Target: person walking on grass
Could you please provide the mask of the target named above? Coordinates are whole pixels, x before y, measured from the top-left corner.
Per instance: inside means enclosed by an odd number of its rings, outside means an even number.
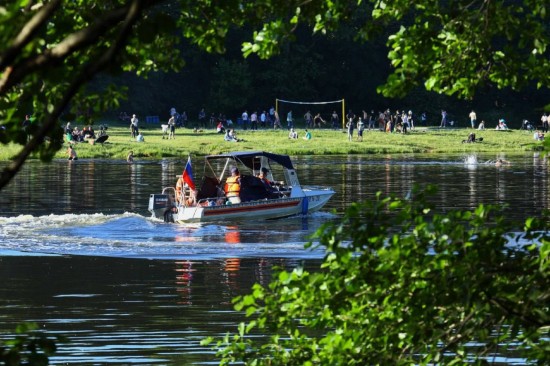
[[[472,110],[469,115],[470,120],[471,124],[471,128],[474,129],[476,128],[477,116],[474,110]]]
[[[132,123],[130,124],[131,136],[133,138],[137,138],[135,137],[139,134],[138,123],[138,119],[134,113],[130,121]]]
[[[353,118],[349,118],[347,124],[346,124],[348,136],[348,141],[352,142],[353,140],[354,125]]]
[[[358,133],[357,140],[358,141],[362,142],[363,140],[363,139],[364,123],[361,117],[359,117],[358,120],[357,125],[357,129]]]
[[[446,128],[447,124],[447,112],[444,110],[441,111],[442,120],[441,118],[440,128]]]
[[[171,116],[169,120],[168,121],[168,126],[169,132],[168,139],[174,139],[175,137],[175,131],[176,121],[174,116]]]

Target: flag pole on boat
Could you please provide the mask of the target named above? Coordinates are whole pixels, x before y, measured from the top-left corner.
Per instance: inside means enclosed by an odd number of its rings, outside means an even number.
[[[182,179],[193,192],[196,189],[195,184],[193,179],[192,168],[191,159],[190,155],[188,155],[188,159],[182,174]]]

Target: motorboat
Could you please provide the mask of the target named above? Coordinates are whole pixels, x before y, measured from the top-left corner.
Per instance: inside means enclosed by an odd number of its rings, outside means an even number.
[[[204,173],[199,186],[195,186],[191,169],[191,159],[189,158],[186,166],[175,187],[164,187],[161,194],[150,194],[148,209],[153,217],[168,222],[182,223],[247,219],[273,219],[299,215],[306,215],[322,208],[335,193],[330,187],[302,186],[289,156],[260,151],[244,151],[205,156]],[[238,194],[230,192],[228,186],[229,182],[237,179],[239,185]]]

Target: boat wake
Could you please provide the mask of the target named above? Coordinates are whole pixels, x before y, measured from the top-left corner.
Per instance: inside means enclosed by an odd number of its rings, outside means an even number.
[[[13,255],[77,255],[161,259],[207,259],[235,257],[277,257],[320,258],[324,253],[320,250],[307,250],[303,247],[322,222],[333,219],[335,215],[324,213],[316,213],[306,218],[296,217],[280,220],[237,223],[223,225],[213,224],[196,224],[180,225],[168,224],[130,212],[119,215],[93,214],[76,215],[72,214],[39,216],[24,215],[6,218],[0,216],[0,256]]]

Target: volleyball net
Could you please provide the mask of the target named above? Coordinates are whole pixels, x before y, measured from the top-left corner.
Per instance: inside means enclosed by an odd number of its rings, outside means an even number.
[[[342,128],[344,128],[345,122],[345,100],[343,99],[331,101],[306,102],[302,101],[292,101],[280,99],[276,99],[275,104],[275,108],[280,117],[281,122],[285,121],[285,116],[281,115],[281,108],[284,108],[287,113],[291,110],[289,105],[300,105],[305,107],[301,108],[304,112],[308,110],[307,106],[317,106],[318,109],[324,109],[323,118],[328,121],[332,112],[324,106],[327,106],[337,104],[341,104],[341,109],[339,119],[342,125]],[[320,111],[312,111],[313,115]],[[300,118],[300,114],[297,114],[296,117]],[[297,119],[293,116],[294,120]]]

